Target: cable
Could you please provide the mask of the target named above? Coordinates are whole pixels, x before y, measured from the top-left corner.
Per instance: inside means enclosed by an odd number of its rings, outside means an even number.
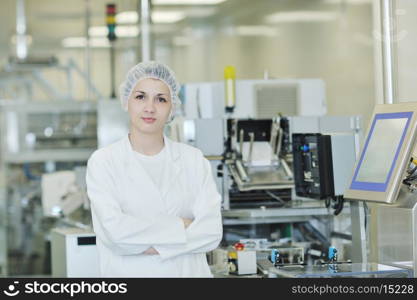
[[[282,204],[284,205],[285,203],[285,201],[281,198],[278,196],[267,190],[264,191],[272,198],[276,200]]]
[[[417,170],[417,160],[416,160],[412,158],[411,159],[410,163],[412,163],[416,166],[409,172],[407,172],[408,174],[404,180],[403,181],[404,184],[409,185],[410,185],[410,181],[417,179],[417,174],[413,175]]]
[[[325,204],[326,208],[329,208],[331,203],[331,197],[327,197],[325,200]]]
[[[367,229],[368,223],[367,219],[368,220],[369,207],[368,206],[366,202],[364,201],[363,200],[364,216],[364,225],[366,231]]]
[[[335,210],[334,213],[335,216],[339,215],[342,210],[343,210],[344,204],[344,200],[343,196],[337,196],[335,197],[336,201],[336,204],[334,206]]]
[[[417,175],[412,175],[414,176],[407,176],[405,180],[408,181],[412,181],[416,179],[417,179]]]
[[[408,185],[406,186],[411,186],[411,183],[405,179],[403,180],[403,184]]]
[[[417,172],[417,164],[409,173],[409,175],[411,175],[415,173],[416,170]]]

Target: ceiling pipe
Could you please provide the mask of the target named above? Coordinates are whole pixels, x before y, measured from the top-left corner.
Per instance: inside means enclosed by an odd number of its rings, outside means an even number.
[[[28,52],[28,45],[26,33],[27,29],[26,23],[25,6],[25,0],[17,0],[16,3],[16,55],[19,60],[24,60],[27,58]]]

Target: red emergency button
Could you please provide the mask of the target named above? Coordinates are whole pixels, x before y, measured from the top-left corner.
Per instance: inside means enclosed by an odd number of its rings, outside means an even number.
[[[242,243],[236,243],[235,242],[234,247],[237,251],[243,250],[244,248],[244,244]]]

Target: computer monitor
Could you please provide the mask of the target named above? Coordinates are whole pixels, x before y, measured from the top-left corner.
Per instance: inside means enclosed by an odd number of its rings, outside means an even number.
[[[409,102],[409,103],[377,105],[374,110],[372,118],[360,156],[356,163],[351,181],[344,195],[345,199],[371,201],[387,203],[393,203],[396,201],[414,145],[416,137],[417,113],[417,103]]]

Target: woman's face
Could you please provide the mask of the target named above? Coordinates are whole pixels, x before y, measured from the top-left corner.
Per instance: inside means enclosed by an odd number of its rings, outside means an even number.
[[[163,82],[157,79],[148,78],[139,81],[134,88],[128,102],[128,112],[130,117],[131,127],[143,133],[151,134],[154,133],[162,133],[167,120],[171,112],[172,106],[170,91],[167,85]]]

